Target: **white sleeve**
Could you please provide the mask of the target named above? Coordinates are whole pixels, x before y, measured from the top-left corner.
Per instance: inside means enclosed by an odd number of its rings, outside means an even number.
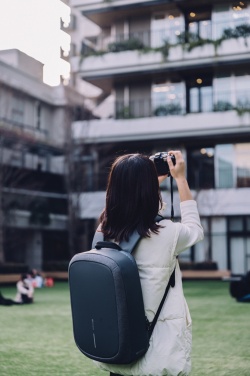
[[[28,291],[23,285],[22,281],[19,281],[17,284],[17,289],[20,294],[23,294],[28,295]]]
[[[196,201],[192,200],[188,200],[180,203],[181,215],[180,231],[177,242],[175,251],[175,255],[177,255],[186,249],[190,247],[204,238],[203,228],[202,228],[199,215]]]

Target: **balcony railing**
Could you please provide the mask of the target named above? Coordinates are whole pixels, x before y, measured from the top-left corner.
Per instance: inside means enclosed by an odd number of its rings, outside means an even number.
[[[158,116],[181,115],[188,113],[217,112],[221,112],[233,110],[237,111],[239,115],[249,112],[250,113],[250,91],[238,91],[234,92],[226,91],[212,91],[208,93],[203,93],[197,89],[198,91],[193,95],[189,95],[188,101],[189,103],[189,108],[187,107],[185,95],[183,92],[182,99],[176,100],[156,100],[152,98],[133,100],[126,104],[122,101],[115,101],[115,119],[127,119],[147,117]]]
[[[4,211],[7,213],[12,210],[21,210],[30,211],[37,210],[37,212],[47,212],[49,213],[66,215],[68,210],[67,201],[67,194],[55,194],[48,192],[30,191],[28,190],[8,188],[4,187],[3,190],[4,201],[3,206]]]
[[[208,43],[213,43],[217,47],[223,40],[242,37],[245,38],[250,36],[250,27],[249,20],[235,20],[230,23],[227,21],[213,22],[207,19],[208,25],[205,31],[201,34],[193,33],[191,28],[189,32],[185,32],[184,25],[182,22],[179,27],[168,27],[158,30],[146,29],[133,32],[117,34],[113,36],[102,33],[96,38],[95,43],[92,43],[93,49],[89,49],[83,50],[83,55],[99,54],[109,52],[118,52],[128,50],[138,50],[161,49],[168,44],[168,47],[179,45],[186,45],[188,49]]]
[[[24,124],[20,122],[14,121],[14,120],[2,117],[0,117],[0,127],[2,126],[10,130],[20,130],[24,133],[30,134],[36,136],[42,136],[40,135],[47,137],[48,135],[48,130],[36,128],[30,125]]]
[[[201,189],[214,189],[212,188],[220,189],[250,187],[250,170],[247,168],[243,169],[243,168],[240,169],[235,167],[235,172],[233,173],[232,167],[227,169],[220,168],[217,172],[218,177],[218,181],[216,183],[213,175],[215,172],[215,165],[212,170],[206,170],[206,167],[203,166],[199,168],[192,169],[192,173],[189,177],[189,182],[192,189],[200,190]],[[108,173],[101,172],[97,174],[93,173],[85,177],[83,184],[81,188],[81,192],[105,191],[107,186]],[[57,200],[58,202],[61,200]]]

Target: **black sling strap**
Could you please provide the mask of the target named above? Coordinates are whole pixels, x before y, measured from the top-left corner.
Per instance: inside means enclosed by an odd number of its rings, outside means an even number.
[[[169,281],[162,299],[156,313],[154,318],[152,322],[150,323],[149,324],[148,330],[149,332],[149,338],[150,338],[153,332],[154,328],[156,324],[162,308],[164,304],[166,298],[171,285],[171,287],[174,287],[175,285],[175,267],[170,277]]]

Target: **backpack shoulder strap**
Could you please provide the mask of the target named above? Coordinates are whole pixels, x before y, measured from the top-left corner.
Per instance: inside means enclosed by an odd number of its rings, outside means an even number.
[[[141,237],[137,231],[134,231],[130,237],[128,241],[126,241],[124,240],[120,242],[120,246],[122,249],[123,250],[130,253],[130,255],[138,243]]]
[[[94,235],[92,243],[92,249],[94,249],[97,243],[98,242],[102,242],[104,241],[104,237],[102,232],[99,230],[98,232],[98,229],[97,229]]]

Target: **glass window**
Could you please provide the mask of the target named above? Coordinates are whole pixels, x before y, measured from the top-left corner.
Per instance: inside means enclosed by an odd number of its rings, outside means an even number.
[[[186,14],[188,25],[188,32],[192,35],[189,37],[193,38],[198,37],[204,39],[211,39],[211,11],[209,8],[206,10],[202,10],[190,9],[190,11]]]
[[[152,101],[154,114],[155,116],[176,115],[180,114],[184,112],[184,84],[181,82],[167,82],[169,83],[154,84],[152,88]]]
[[[234,217],[229,219],[229,230],[232,231],[243,231],[243,218],[241,217]]]
[[[229,4],[224,4],[226,5],[215,5],[212,14],[212,35],[213,39],[216,39],[220,38],[224,30],[228,27],[229,27],[230,19]]]
[[[201,105],[201,112],[210,112],[213,110],[212,91],[212,87],[210,86],[203,86],[205,87],[201,87],[200,91],[201,97],[201,102],[200,107]]]
[[[162,46],[166,41],[172,44],[178,43],[178,36],[185,30],[184,17],[176,9],[166,14],[156,14],[153,18],[151,24],[151,46],[155,48]]]
[[[244,75],[239,75],[241,76],[236,75],[235,77],[236,103],[238,105],[245,106],[249,106],[250,102],[250,93],[249,89],[250,85],[250,75],[248,74]]]
[[[215,178],[216,188],[231,188],[235,186],[234,181],[234,149],[233,145],[229,144],[224,144],[226,145],[217,145],[215,148]]]
[[[250,217],[247,217],[246,220],[246,227],[247,231],[250,231]]]
[[[221,75],[214,78],[213,82],[214,94],[214,110],[217,111],[224,111],[232,109],[233,105],[232,91],[231,87],[232,83],[232,79],[231,76],[225,76]]]
[[[15,96],[14,96],[12,100],[12,120],[17,123],[23,123],[24,121],[24,101],[21,97]]]
[[[188,180],[192,189],[207,189],[214,188],[214,148],[204,146],[199,149],[190,150],[187,154],[187,166]]]
[[[188,93],[189,95],[187,99],[188,99],[189,107],[188,111],[192,113],[197,112],[208,112],[213,111],[213,99],[212,80],[202,78],[198,77],[198,78],[189,82],[187,82],[188,89]]]
[[[215,180],[217,188],[250,187],[250,143],[234,144],[217,145],[215,148]]]
[[[37,129],[41,129],[41,104],[42,103],[38,102],[36,104],[36,110],[35,108],[36,114],[35,113],[36,118],[35,121],[35,125]]]
[[[195,21],[189,22],[188,27],[189,34],[190,33],[196,35],[203,39],[211,39],[211,20],[207,19],[208,20]]]
[[[231,4],[232,5],[218,5],[214,6],[214,9],[212,14],[213,28],[212,32],[213,34],[213,38],[216,39],[220,38],[222,35],[224,30],[230,28],[234,29],[236,27],[245,24],[249,24],[250,18],[250,9],[247,3],[239,1]]]
[[[236,169],[237,187],[250,187],[250,143],[244,143],[240,144],[236,144],[235,147],[235,161]]]
[[[199,112],[199,89],[196,87],[192,87],[189,92],[190,98],[190,112]]]
[[[250,10],[248,6],[245,2],[240,1],[232,4],[231,9],[230,7],[231,23],[232,27],[236,27],[245,23],[249,23],[250,17]]]
[[[198,26],[199,26],[198,22],[189,22],[188,27],[188,31],[193,34],[198,35]]]
[[[211,20],[207,19],[209,20],[206,20],[200,21],[200,25],[199,36],[203,39],[211,39]]]

